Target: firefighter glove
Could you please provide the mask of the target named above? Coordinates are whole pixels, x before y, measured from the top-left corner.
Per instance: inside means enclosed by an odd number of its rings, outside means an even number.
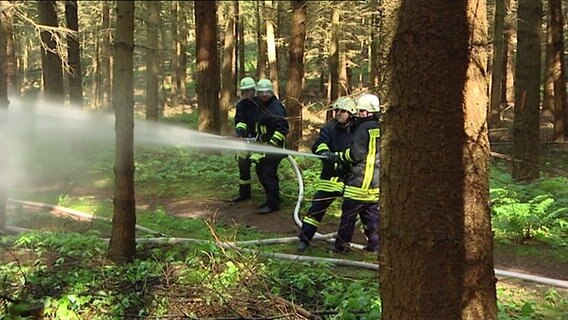
[[[265,159],[265,154],[263,153],[252,153],[250,157],[250,160],[255,163],[259,163],[264,157]]]
[[[328,151],[324,152],[321,155],[325,157],[325,161],[327,161],[331,163],[335,163],[340,162],[340,158],[335,153]]]

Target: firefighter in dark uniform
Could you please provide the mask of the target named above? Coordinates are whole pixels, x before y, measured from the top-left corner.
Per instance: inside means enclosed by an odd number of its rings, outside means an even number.
[[[255,138],[257,134],[256,131],[256,121],[258,108],[253,99],[255,99],[255,89],[256,83],[254,79],[250,77],[244,77],[240,82],[239,86],[241,94],[241,99],[236,106],[236,113],[234,119],[236,136],[240,138]],[[236,157],[237,157],[239,172],[239,195],[230,200],[234,203],[247,200],[251,198],[251,166],[250,153],[245,151],[238,151]]]
[[[372,252],[377,252],[379,243],[378,231],[379,219],[379,193],[380,141],[380,129],[378,115],[380,111],[379,98],[371,94],[364,94],[355,99],[357,112],[353,125],[351,142],[349,146],[341,156],[341,160],[351,165],[346,178],[341,219],[339,228],[335,243],[332,248],[333,252],[342,253],[346,251],[354,233],[357,215],[360,217],[368,243],[365,249]]]
[[[299,235],[300,241],[297,248],[298,251],[303,252],[308,248],[313,237],[328,208],[336,198],[341,197],[343,193],[345,176],[349,168],[338,161],[339,155],[345,151],[349,145],[350,141],[350,126],[352,122],[352,117],[355,110],[355,102],[350,97],[341,97],[334,102],[333,107],[337,115],[320,129],[320,133],[311,150],[315,154],[325,156],[322,160],[322,169],[310,209],[302,221],[301,231]]]
[[[289,131],[289,126],[286,111],[283,105],[274,94],[272,83],[269,79],[262,79],[258,81],[256,88],[257,96],[261,104],[257,124],[257,130],[260,142],[280,148],[284,148],[285,138]],[[279,210],[280,206],[278,167],[285,155],[273,154],[264,154],[256,153],[251,155],[251,160],[256,163],[256,172],[266,194],[266,202],[260,206],[258,214],[267,214]]]

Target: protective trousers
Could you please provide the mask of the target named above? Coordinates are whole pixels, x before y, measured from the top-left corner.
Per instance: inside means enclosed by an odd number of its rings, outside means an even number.
[[[318,190],[314,195],[311,206],[306,215],[302,220],[302,224],[301,231],[299,237],[301,241],[310,242],[316,232],[318,227],[322,220],[328,208],[335,199],[342,196],[342,192],[331,192]]]
[[[242,198],[251,198],[251,161],[248,153],[239,154],[237,156],[239,172],[239,196]]]
[[[256,165],[255,169],[258,177],[264,189],[266,195],[267,205],[270,209],[278,210],[280,206],[279,191],[279,178],[277,172],[279,165],[282,159],[283,159],[281,155],[272,155],[268,154]]]
[[[338,233],[335,244],[336,249],[341,252],[346,250],[352,239],[355,228],[357,217],[358,214],[364,227],[364,232],[367,238],[368,244],[366,249],[370,251],[377,251],[379,243],[378,229],[379,227],[379,211],[378,202],[362,202],[351,199],[345,198],[342,207],[342,212],[339,230]]]

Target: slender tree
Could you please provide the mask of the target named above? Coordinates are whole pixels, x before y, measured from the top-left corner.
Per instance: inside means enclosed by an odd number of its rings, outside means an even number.
[[[8,84],[7,61],[9,26],[9,14],[8,10],[10,5],[9,1],[0,1],[0,113],[3,109],[7,109],[9,105],[8,94]],[[7,183],[6,154],[7,153],[6,146],[6,137],[3,136],[2,132],[5,128],[0,128],[0,151],[3,156],[0,157],[0,233],[5,231],[6,217]]]
[[[549,17],[550,21],[552,70],[553,77],[554,99],[554,118],[553,141],[564,141],[568,140],[568,104],[566,88],[566,68],[564,50],[564,38],[563,27],[564,27],[562,11],[562,0],[549,0]]]
[[[112,37],[110,21],[110,0],[102,0],[102,25],[101,58],[101,72],[102,90],[100,90],[101,95],[102,95],[100,100],[102,103],[101,108],[108,111],[111,107],[112,72],[112,64],[111,39]]]
[[[501,103],[509,106],[513,104],[514,100],[515,76],[515,57],[514,53],[516,49],[516,37],[517,33],[516,26],[516,15],[513,9],[515,0],[505,0],[505,4],[506,10],[504,28],[504,44],[502,74],[503,76],[501,90]]]
[[[246,73],[245,56],[245,38],[244,36],[245,16],[240,8],[239,9],[238,1],[235,1],[236,9],[237,12],[236,17],[239,20],[236,22],[237,34],[238,32],[237,48],[238,66],[238,70],[237,74],[238,74],[237,80],[244,78]]]
[[[262,79],[266,77],[267,51],[266,35],[265,12],[265,8],[264,1],[257,1],[255,6],[256,12],[256,17],[257,49],[258,47],[257,56],[257,75],[258,79]]]
[[[159,45],[159,39],[157,30],[160,24],[160,19],[161,1],[146,1],[148,11],[147,30],[147,40],[146,63],[147,67],[146,72],[146,119],[158,121],[160,112],[159,103],[159,81],[160,69],[158,43]]]
[[[235,14],[233,1],[228,2],[224,2],[225,10],[224,42],[223,48],[221,86],[220,107],[221,131],[227,126],[228,112],[232,104],[235,91],[236,75],[234,72],[234,61],[233,61],[235,49],[235,29],[234,31],[235,22],[234,18]]]
[[[543,90],[543,96],[541,116],[546,117],[552,117],[554,114],[554,84],[553,51],[551,27],[551,20],[549,16],[546,25],[546,41],[545,52],[544,67]]]
[[[328,82],[328,96],[330,101],[336,100],[339,96],[339,29],[340,13],[337,7],[332,8],[331,26],[332,26],[331,32],[331,36],[329,52],[329,74],[330,74]],[[328,110],[326,117],[328,121],[333,118],[333,110]]]
[[[57,50],[57,45],[53,33],[56,32],[53,28],[58,28],[58,22],[57,14],[55,9],[56,1],[45,1],[38,1],[39,24],[52,29],[45,28],[41,31],[42,51],[42,69],[44,94],[47,99],[53,102],[61,104],[64,102],[64,94],[63,79],[62,62]]]
[[[115,161],[114,171],[115,175],[115,181],[113,205],[113,215],[112,232],[109,247],[109,255],[113,261],[120,263],[132,261],[136,253],[135,232],[136,218],[134,184],[134,153],[133,149],[134,121],[133,108],[134,104],[133,93],[133,63],[134,41],[134,1],[117,1],[117,20],[114,43],[116,64],[113,73],[113,99],[116,121],[115,128],[116,132]]]
[[[83,91],[82,80],[83,82],[81,63],[81,54],[79,38],[78,8],[76,0],[65,0],[65,15],[68,28],[76,32],[76,34],[67,34],[68,52],[68,63],[70,68],[69,75],[69,93],[71,105],[83,108]]]
[[[8,91],[8,97],[14,96],[19,97],[20,93],[19,88],[17,68],[16,47],[14,38],[13,17],[12,10],[5,10],[4,13],[5,17],[4,17],[6,25],[6,59],[5,58],[6,64],[7,81]],[[5,6],[8,7],[8,4]]]
[[[180,79],[180,61],[179,57],[181,49],[179,30],[179,1],[171,1],[171,33],[172,37],[171,46],[171,92],[170,94],[171,98],[171,102],[173,106],[177,106],[178,102],[179,95]]]
[[[491,96],[489,112],[489,126],[491,127],[500,125],[501,90],[501,86],[503,75],[502,64],[503,66],[503,38],[505,9],[505,0],[495,0],[495,17],[493,37],[492,71],[491,72],[492,79],[491,84]]]
[[[450,1],[442,0],[383,0],[385,46],[387,60],[384,101],[387,108],[382,120],[381,195],[381,250],[379,258],[381,265],[379,276],[384,320],[429,319],[497,319],[495,280],[492,253],[493,248],[489,199],[488,172],[489,146],[487,124],[488,85],[485,73],[487,61],[486,6],[485,0]]]
[[[306,25],[307,5],[306,1],[300,0],[294,0],[292,3],[292,26],[289,47],[289,58],[288,81],[286,87],[286,96],[290,127],[290,133],[288,136],[290,148],[297,150],[302,139],[302,111],[301,96],[303,88],[304,72],[304,51],[306,32]]]
[[[197,69],[197,88],[199,119],[199,131],[203,131],[211,133],[220,134],[221,127],[220,122],[219,99],[220,73],[218,59],[217,40],[216,1],[195,1],[196,43]],[[226,119],[221,120],[226,122]]]
[[[269,68],[269,77],[272,82],[274,90],[274,94],[279,97],[279,84],[278,73],[277,56],[275,35],[274,24],[274,15],[273,0],[265,0],[265,9],[266,31],[266,36],[267,52]]]
[[[513,152],[516,160],[513,164],[513,178],[518,181],[531,181],[539,177],[540,147],[540,89],[541,55],[541,43],[540,39],[542,16],[542,0],[519,0],[517,24],[518,32],[515,87],[515,106],[513,130]]]

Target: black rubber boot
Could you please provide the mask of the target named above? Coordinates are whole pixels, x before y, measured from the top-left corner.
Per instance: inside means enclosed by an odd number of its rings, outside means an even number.
[[[239,185],[239,195],[230,200],[230,202],[234,203],[249,200],[251,197],[251,185],[249,184],[243,184]]]

